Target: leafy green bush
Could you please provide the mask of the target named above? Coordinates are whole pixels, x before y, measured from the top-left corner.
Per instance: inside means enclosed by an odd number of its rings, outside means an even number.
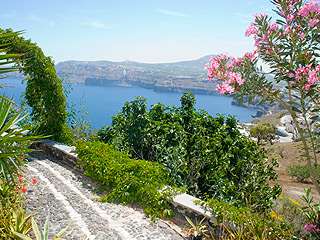
[[[250,131],[250,136],[256,138],[257,138],[257,143],[259,144],[263,141],[265,142],[269,142],[270,144],[274,143],[272,142],[275,138],[275,134],[276,128],[274,124],[267,122],[259,124],[256,126],[251,128]]]
[[[308,167],[307,164],[292,164],[287,167],[287,172],[291,177],[296,179],[300,182],[305,182],[309,177],[310,179],[310,172]],[[317,168],[313,166],[313,170],[318,180],[319,178],[320,180],[320,166],[317,167]]]
[[[129,204],[138,204],[144,208],[146,214],[156,217],[168,217],[172,215],[171,208],[169,204],[172,200],[173,191],[176,189],[168,186],[173,184],[169,174],[161,164],[142,160],[131,159],[129,155],[120,152],[116,150],[111,146],[101,142],[86,142],[79,139],[76,143],[76,147],[80,163],[85,170],[85,174],[91,177],[104,187],[107,193],[100,201],[111,201]]]
[[[31,115],[33,122],[33,124],[38,126],[34,130],[35,134],[52,135],[53,139],[66,143],[72,142],[72,136],[66,122],[68,115],[66,108],[67,105],[66,98],[63,91],[62,81],[57,76],[53,61],[50,57],[46,57],[41,49],[37,44],[23,38],[23,37],[13,33],[11,29],[4,30],[0,28],[0,35],[7,35],[8,37],[0,39],[1,52],[2,52],[12,55],[18,55],[20,60],[16,63],[19,65],[19,71],[22,71],[26,77],[25,80],[27,84],[25,92],[25,99],[24,103],[28,104],[32,108]]]
[[[229,203],[221,201],[210,199],[209,201],[199,203],[207,209],[211,211],[213,215],[217,217],[217,225],[220,225],[221,229],[219,238],[223,236],[223,239],[240,239],[256,239],[267,240],[294,239],[292,235],[292,230],[289,225],[285,222],[278,216],[272,212],[268,211],[261,213],[254,212],[248,207],[239,207]]]
[[[243,135],[239,132],[236,120],[230,116],[226,118],[221,115],[215,118],[204,111],[197,112],[194,107],[195,101],[194,96],[190,93],[184,93],[181,99],[181,107],[177,108],[171,106],[167,107],[161,104],[153,105],[148,113],[146,99],[141,97],[124,105],[121,112],[113,118],[112,126],[100,129],[96,139],[113,145],[118,150],[128,152],[134,157],[156,162],[163,164],[176,184],[187,188],[188,192],[201,198],[205,196],[221,200],[225,200],[245,206],[249,203],[256,209],[263,210],[272,204],[271,199],[279,195],[281,191],[279,186],[269,187],[268,180],[275,180],[277,176],[273,168],[277,163],[275,159],[268,160],[264,150],[253,141]]]

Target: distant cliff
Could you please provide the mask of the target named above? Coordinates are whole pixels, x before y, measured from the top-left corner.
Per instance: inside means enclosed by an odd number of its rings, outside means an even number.
[[[105,61],[68,61],[62,62],[56,65],[57,74],[65,81],[75,83],[82,83],[88,85],[111,86],[134,86],[152,89],[159,92],[177,92],[190,91],[195,94],[206,94],[217,95],[216,88],[217,84],[216,81],[210,81],[207,76],[207,70],[204,68],[209,61],[211,54],[196,60],[171,63],[149,64],[130,61],[119,62]],[[270,111],[277,111],[282,108],[276,104],[271,105],[265,104],[259,106],[258,101],[254,101],[249,105],[247,101],[244,101],[243,107],[256,108],[260,109],[261,114],[266,114]],[[236,101],[231,104],[238,105]]]
[[[66,81],[76,83],[83,83],[87,85],[116,86],[135,86],[152,89],[155,91],[170,92],[192,91],[193,93],[212,94],[216,94],[216,83],[209,81],[207,77],[207,71],[205,67],[209,60],[210,56],[209,55],[197,60],[177,62],[175,63],[148,64],[129,61],[120,62],[102,61],[68,61],[62,62],[56,65],[57,74]]]

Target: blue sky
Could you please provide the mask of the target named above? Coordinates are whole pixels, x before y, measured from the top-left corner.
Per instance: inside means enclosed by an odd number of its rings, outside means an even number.
[[[267,0],[153,0],[34,0],[1,0],[0,17],[0,27],[4,29],[11,28],[16,31],[25,29],[24,37],[37,43],[47,56],[51,56],[57,62],[68,60],[103,60],[120,61],[129,60],[152,63],[161,62],[172,62],[186,60],[197,59],[206,55],[227,52],[235,56],[242,56],[245,52],[253,50],[253,39],[244,37],[245,30],[253,19],[253,14],[264,12],[272,15],[272,4]]]

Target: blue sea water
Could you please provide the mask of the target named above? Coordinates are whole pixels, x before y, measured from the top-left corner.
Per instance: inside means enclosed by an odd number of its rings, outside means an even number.
[[[150,89],[146,89],[138,87],[115,87],[89,86],[82,84],[75,84],[68,95],[67,100],[70,105],[74,105],[76,110],[80,110],[83,105],[87,108],[88,116],[92,129],[99,129],[103,126],[110,126],[112,121],[112,116],[116,115],[121,109],[125,102],[134,100],[136,96],[142,96],[147,99],[148,107],[159,102],[165,105],[174,105],[178,107],[180,106],[180,99],[183,93],[173,93],[155,92]],[[250,109],[231,105],[232,98],[225,96],[220,96],[196,94],[196,108],[206,110],[210,115],[215,116],[218,114],[233,115],[241,122],[247,122],[252,120],[251,114],[257,113],[255,109]],[[2,79],[2,83],[12,86],[0,90],[1,93],[5,93],[8,96],[14,96],[15,101],[19,104],[21,93],[24,91],[25,85],[21,84],[21,79],[16,79],[8,78],[6,79]]]

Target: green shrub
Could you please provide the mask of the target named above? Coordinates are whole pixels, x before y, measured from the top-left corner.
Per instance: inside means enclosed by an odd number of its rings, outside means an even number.
[[[224,237],[221,239],[256,239],[267,240],[294,239],[292,235],[292,230],[289,225],[285,222],[277,215],[273,212],[269,210],[262,213],[253,212],[250,207],[239,207],[229,203],[212,199],[210,199],[205,202],[201,202],[201,205],[205,207],[207,210],[211,211],[213,215],[217,217],[217,225],[220,226],[220,237]]]
[[[271,199],[279,195],[281,191],[279,186],[269,187],[268,180],[275,180],[277,176],[273,168],[278,162],[274,159],[268,159],[264,150],[251,140],[238,131],[238,122],[232,117],[225,118],[221,115],[215,118],[204,111],[197,112],[194,107],[195,101],[194,96],[190,93],[184,93],[181,99],[181,107],[177,108],[171,106],[167,107],[159,103],[155,105],[148,111],[145,98],[139,97],[133,101],[125,104],[120,113],[113,118],[112,126],[101,129],[98,133],[97,139],[113,145],[118,150],[128,152],[134,157],[160,163],[170,172],[170,176],[178,186],[186,187],[189,193],[201,198],[207,196],[236,203],[245,206],[250,202],[253,208],[262,210],[271,206]]]
[[[85,174],[91,177],[104,187],[107,193],[100,201],[111,201],[129,204],[137,204],[144,208],[145,213],[154,217],[168,217],[172,215],[170,204],[175,188],[165,186],[173,185],[169,174],[161,164],[142,160],[131,159],[129,155],[120,152],[116,150],[111,146],[101,142],[86,142],[82,140],[77,140],[76,145],[79,162],[85,170]]]
[[[276,128],[274,124],[267,122],[259,124],[256,126],[251,128],[250,131],[250,136],[256,138],[257,138],[257,143],[260,144],[263,140],[263,142],[267,142],[271,144],[273,144],[273,142],[272,142],[275,138],[275,134]]]
[[[301,165],[303,164],[291,164],[286,169],[288,174],[293,178],[294,178],[300,182],[304,182],[308,179],[310,178],[310,172],[308,167],[307,164]],[[317,167],[317,168],[313,166],[313,171],[314,171],[317,178],[318,179],[320,179],[320,166]]]

